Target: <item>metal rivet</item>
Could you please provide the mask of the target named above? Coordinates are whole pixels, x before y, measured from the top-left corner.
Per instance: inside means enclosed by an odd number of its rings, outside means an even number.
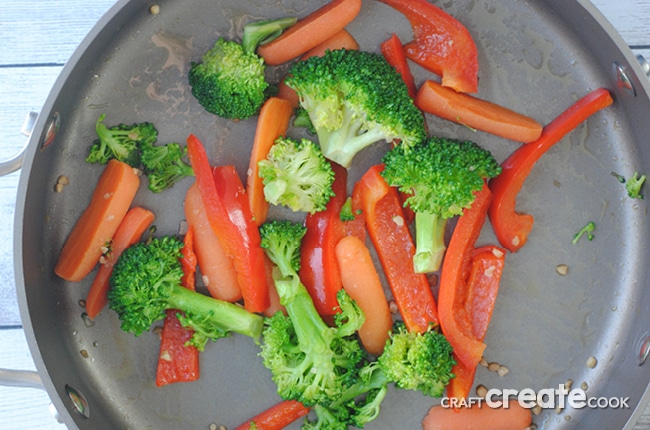
[[[74,408],[81,416],[85,418],[89,418],[90,414],[89,406],[84,396],[77,390],[69,385],[66,384],[65,389],[68,396],[72,402]]]
[[[622,89],[627,93],[632,96],[636,96],[636,90],[630,78],[629,73],[627,67],[623,66],[616,62],[614,62],[612,66],[612,70],[613,76],[618,87]]]
[[[644,56],[640,54],[639,53],[636,57],[643,71],[646,75],[646,76],[650,76],[650,63],[646,60]]]
[[[60,116],[58,112],[54,112],[50,118],[45,128],[45,133],[42,138],[40,145],[41,149],[43,149],[50,145],[54,140],[58,132],[60,124]]]
[[[637,364],[640,366],[644,364],[650,354],[650,333],[646,333],[641,339],[638,344],[637,351],[638,351],[637,360]]]

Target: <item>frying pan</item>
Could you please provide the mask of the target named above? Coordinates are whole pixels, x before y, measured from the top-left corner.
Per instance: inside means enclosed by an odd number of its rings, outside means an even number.
[[[480,69],[479,96],[532,116],[545,125],[586,92],[602,86],[611,89],[616,103],[591,118],[549,151],[536,166],[520,194],[517,209],[534,214],[536,222],[525,248],[509,255],[487,340],[486,359],[506,365],[510,372],[502,377],[481,367],[475,381],[490,388],[542,390],[574,380],[574,387],[586,383],[589,397],[628,397],[629,408],[544,410],[534,421],[541,429],[620,428],[633,425],[647,403],[646,391],[650,377],[641,359],[650,328],[650,298],[648,290],[648,225],[646,201],[630,199],[611,172],[628,177],[634,172],[648,172],[650,152],[644,138],[650,134],[648,86],[640,66],[615,31],[588,1],[580,0],[485,1],[481,2],[435,2],[466,25],[478,44]],[[84,162],[98,116],[105,112],[108,123],[152,121],[159,130],[159,140],[183,142],[190,132],[203,139],[212,164],[235,164],[244,178],[256,120],[230,122],[206,113],[190,95],[186,70],[219,36],[238,38],[244,23],[254,19],[305,15],[325,1],[284,0],[159,1],[160,14],[151,15],[148,1],[126,0],[117,3],[88,35],[63,70],[37,120],[24,159],[18,193],[15,228],[15,269],[20,315],[39,374],[62,419],[72,428],[117,429],[208,428],[212,423],[232,428],[280,399],[252,341],[236,335],[208,345],[201,358],[201,380],[157,389],[154,380],[159,338],[152,331],[137,338],[121,331],[115,314],[107,309],[93,322],[86,320],[81,304],[93,277],[78,283],[66,283],[52,273],[58,252],[88,200],[102,168]],[[361,14],[348,28],[364,49],[373,51],[394,31],[404,41],[411,39],[411,27],[403,16],[381,3],[365,0]],[[389,392],[379,417],[368,429],[420,428],[420,420],[437,400],[404,391]],[[152,195],[143,185],[134,202],[156,211],[157,234],[177,234],[182,218],[183,195],[193,180],[188,178],[162,194]],[[430,130],[438,135],[475,140],[502,160],[520,145],[428,116]],[[358,155],[351,169],[351,184],[370,165],[378,162],[388,145],[379,143]],[[571,244],[572,235],[591,219],[597,223],[595,240]],[[61,174],[71,181],[60,194],[52,190]],[[479,243],[497,242],[489,226],[485,227]],[[417,81],[435,76],[413,65]],[[278,79],[287,67],[269,70],[270,79]],[[570,268],[565,276],[556,273],[558,264]],[[276,208],[270,216],[285,217],[288,213]],[[590,356],[598,359],[595,368],[585,365]]]

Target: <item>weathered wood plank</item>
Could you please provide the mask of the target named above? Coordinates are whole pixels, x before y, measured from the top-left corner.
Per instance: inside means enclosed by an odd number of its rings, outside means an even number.
[[[116,0],[58,0],[54,2],[50,2],[35,0],[2,1],[2,13],[0,13],[0,38],[2,45],[0,52],[0,65],[53,64],[64,64],[83,38],[110,7],[115,4]]]

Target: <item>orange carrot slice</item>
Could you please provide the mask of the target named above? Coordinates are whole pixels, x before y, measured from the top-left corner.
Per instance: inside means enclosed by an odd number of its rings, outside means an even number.
[[[112,159],[107,164],[94,190],[90,202],[74,226],[62,249],[55,267],[55,273],[60,277],[69,281],[79,281],[91,272],[113,237],[118,227],[128,210],[138,189],[140,182],[139,176],[133,168],[125,163]]]
[[[380,355],[383,351],[393,323],[387,300],[377,271],[374,265],[369,251],[365,244],[356,236],[346,236],[337,243],[335,250],[343,287],[348,294],[365,313],[366,320],[358,333],[362,343],[367,351],[374,355]]]
[[[238,282],[232,259],[228,256],[211,226],[204,209],[198,185],[194,183],[189,188],[185,196],[184,209],[187,223],[194,230],[194,249],[203,281],[211,296],[218,299],[233,302],[240,300],[243,296]]]
[[[94,319],[100,312],[108,302],[109,279],[112,273],[113,267],[116,262],[123,251],[130,246],[140,240],[142,235],[155,219],[155,215],[150,211],[141,207],[136,206],[129,210],[122,221],[119,225],[111,242],[110,250],[105,256],[105,260],[101,262],[92,284],[87,295],[86,302],[86,312],[89,318]]]
[[[432,407],[422,423],[423,430],[523,430],[529,427],[532,421],[532,415],[531,410],[522,406],[515,400],[509,400],[507,408],[503,407],[498,407],[492,408],[483,402],[480,406],[476,404],[470,407],[452,408],[447,408],[440,406],[436,406]]]
[[[279,37],[268,43],[258,47],[257,52],[268,65],[278,65],[284,63],[301,55],[333,36],[351,22],[360,12],[362,0],[333,0],[302,19],[282,33]]]
[[[533,119],[504,107],[443,86],[434,81],[428,80],[421,86],[416,95],[415,104],[422,110],[448,120],[479,130],[491,133],[501,137],[525,143],[537,140],[542,132],[542,125]]]
[[[301,60],[309,58],[313,56],[323,56],[327,50],[345,49],[352,50],[359,50],[359,45],[355,38],[344,28],[332,36],[308,51],[301,56]]]
[[[258,162],[266,158],[271,147],[278,137],[285,135],[294,109],[291,103],[285,99],[278,97],[270,97],[264,104],[261,109],[258,118],[257,126],[250,158],[247,176],[246,191],[255,222],[259,226],[265,221],[267,216],[269,205],[264,196],[264,187],[262,178],[259,175]]]

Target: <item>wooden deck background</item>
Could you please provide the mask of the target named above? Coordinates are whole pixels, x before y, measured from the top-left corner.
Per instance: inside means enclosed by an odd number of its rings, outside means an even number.
[[[16,153],[27,139],[19,132],[26,114],[31,111],[39,111],[61,69],[82,39],[105,12],[114,4],[114,0],[0,0],[0,150],[0,159],[5,159]],[[0,178],[0,367],[28,369],[34,368],[23,334],[15,296],[13,272],[13,216],[19,172]],[[47,408],[49,400],[46,394],[35,390],[0,387],[0,428],[15,429],[34,429],[61,428],[50,415]],[[650,58],[650,0],[593,0],[595,4],[617,29],[634,52]],[[650,410],[641,419],[635,430],[650,430]]]

